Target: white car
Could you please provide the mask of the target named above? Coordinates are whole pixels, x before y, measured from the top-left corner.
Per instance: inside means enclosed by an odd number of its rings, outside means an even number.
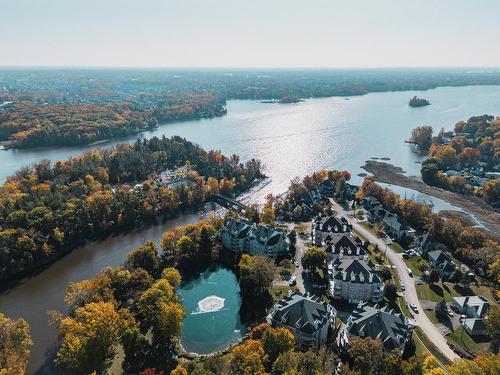
[[[403,285],[401,285],[401,290],[404,291],[405,291],[405,286]]]
[[[296,284],[296,276],[292,276],[289,280],[289,285],[292,286]]]
[[[299,267],[299,263],[297,260],[295,263],[295,267]]]
[[[416,305],[412,304],[410,304],[410,308],[417,314],[419,313],[419,311]]]

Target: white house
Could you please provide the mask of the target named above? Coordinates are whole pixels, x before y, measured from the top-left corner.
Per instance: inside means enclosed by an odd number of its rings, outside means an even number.
[[[373,303],[377,303],[382,301],[384,297],[384,284],[373,264],[365,259],[340,255],[336,258],[327,264],[329,287],[329,295],[334,299],[341,300],[345,300],[351,303],[358,303],[361,301],[369,301]]]
[[[491,305],[483,296],[476,296],[454,297],[451,302],[451,307],[461,314],[466,316],[460,321],[465,330],[472,336],[486,335],[487,331],[486,325],[484,323],[484,318]]]

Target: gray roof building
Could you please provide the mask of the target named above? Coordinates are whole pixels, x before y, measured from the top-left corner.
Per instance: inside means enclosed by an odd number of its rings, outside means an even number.
[[[400,353],[403,353],[406,345],[411,337],[413,326],[405,316],[399,313],[395,313],[387,307],[379,308],[376,306],[371,306],[366,303],[360,303],[350,316],[347,323],[347,329],[350,335],[362,337],[368,337],[381,340],[385,351],[389,352],[394,349],[398,349]]]
[[[334,321],[336,314],[336,310],[330,305],[324,302],[320,302],[319,298],[308,294],[302,294],[297,291],[292,293],[276,304],[272,312],[268,317],[268,321],[274,326],[281,326],[287,328],[294,334],[296,341],[298,347],[307,347],[312,346],[317,347],[326,342],[328,335],[328,329]]]

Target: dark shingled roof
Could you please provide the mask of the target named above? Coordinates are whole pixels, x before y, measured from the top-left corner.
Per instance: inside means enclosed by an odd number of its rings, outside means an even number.
[[[319,302],[319,298],[307,294],[302,294],[299,292],[294,292],[275,305],[275,309],[272,314],[272,319],[283,324],[294,328],[308,334],[313,333],[327,324],[332,314],[335,310],[332,306],[326,303]]]
[[[386,307],[382,308],[373,307],[365,303],[360,303],[349,319],[351,324],[348,330],[351,334],[362,337],[369,337],[373,339],[380,339],[385,349],[389,351],[395,348],[400,348],[400,343],[408,339],[411,334],[413,327],[405,317],[399,313],[394,313]]]
[[[342,260],[338,258],[334,261],[335,267],[335,272],[333,276],[334,279],[356,283],[370,284],[373,283],[379,283],[382,281],[378,275],[376,270],[369,265],[366,261],[352,258]]]
[[[363,246],[362,241],[356,238],[351,235],[342,234],[338,234],[334,233],[327,236],[325,240],[326,244],[326,251],[333,254],[354,255],[365,255],[366,251]]]

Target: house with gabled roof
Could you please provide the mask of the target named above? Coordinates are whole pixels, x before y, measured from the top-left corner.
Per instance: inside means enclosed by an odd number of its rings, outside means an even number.
[[[455,311],[465,316],[461,321],[462,326],[469,335],[474,336],[484,335],[487,334],[487,329],[483,319],[491,306],[490,302],[480,295],[479,296],[473,295],[475,296],[455,297],[453,298],[450,305]]]
[[[341,254],[327,264],[328,279],[329,285],[328,291],[331,298],[339,300],[345,300],[351,303],[357,303],[361,301],[369,301],[373,303],[377,303],[382,301],[384,297],[384,283],[373,263],[362,256],[344,256]]]
[[[346,182],[346,186],[345,195],[346,199],[351,200],[355,199],[356,195],[360,188],[360,186],[354,185],[347,183]]]
[[[451,259],[447,254],[440,250],[433,251],[427,252],[427,256],[430,266],[438,271],[439,275],[442,280],[447,280],[451,279],[454,273],[455,273],[456,267],[454,263]]]
[[[380,206],[376,206],[369,210],[368,211],[368,220],[373,223],[376,222],[382,221],[387,215],[390,215],[390,212],[384,209],[384,208]]]
[[[421,256],[425,256],[432,248],[432,237],[429,233],[425,233],[425,234],[418,236],[416,236],[413,242],[413,246],[414,248]]]
[[[469,318],[483,318],[486,314],[488,310],[491,306],[490,302],[482,296],[472,295],[474,296],[454,297],[451,302],[451,305],[455,310],[461,314],[465,315]]]
[[[415,230],[410,227],[406,222],[406,221],[395,214],[390,214],[385,216],[383,220],[384,228],[385,233],[392,238],[396,239],[398,241],[405,237],[408,239],[413,239],[415,235]]]
[[[334,233],[327,235],[324,241],[325,242],[324,246],[326,251],[326,255],[328,260],[332,260],[337,256],[341,254],[345,256],[365,256],[367,253],[367,243],[365,243],[359,238],[354,236],[350,233]]]
[[[242,219],[230,219],[223,227],[220,232],[221,239],[223,247],[228,250],[239,253],[247,252],[251,255],[263,255],[271,257],[275,257],[288,251],[288,241],[285,232],[277,229],[269,225],[263,225],[252,223]]]
[[[311,231],[311,235],[315,246],[325,246],[325,239],[328,235],[336,233],[349,233],[352,229],[352,225],[344,217],[338,218],[332,215],[326,215],[320,214],[313,219]]]
[[[327,342],[329,329],[334,323],[336,315],[336,311],[334,307],[327,303],[320,301],[319,297],[295,291],[277,303],[274,307],[270,315],[267,317],[268,323],[275,327],[284,327],[290,330],[295,337],[297,348],[304,349],[309,347],[318,348]]]
[[[362,203],[363,208],[368,211],[369,210],[377,206],[382,206],[379,200],[374,197],[370,196],[363,198]]]
[[[386,306],[379,309],[378,305],[373,306],[365,302],[358,305],[348,319],[346,326],[346,330],[348,334],[343,336],[348,340],[343,344],[348,345],[349,336],[368,337],[381,341],[385,352],[388,353],[396,348],[402,355],[407,344],[411,339],[413,326],[408,319],[400,313],[396,313]]]

